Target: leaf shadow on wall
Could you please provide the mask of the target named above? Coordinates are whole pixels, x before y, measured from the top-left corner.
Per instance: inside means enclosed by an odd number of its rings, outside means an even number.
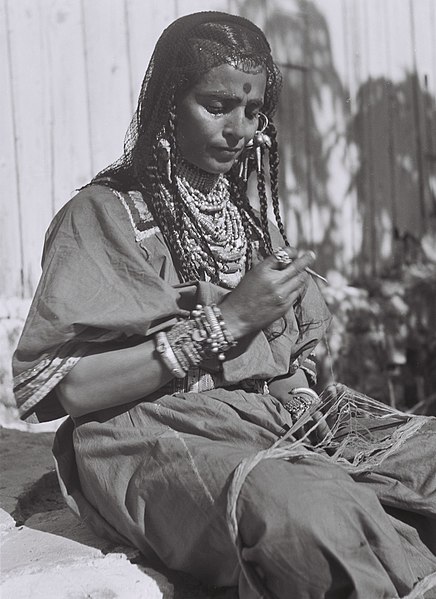
[[[311,0],[290,0],[285,11],[279,2],[266,3],[261,0],[247,0],[241,7],[240,14],[258,23],[265,32],[283,75],[283,89],[276,118],[281,154],[280,194],[282,201],[282,212],[291,244],[316,249],[318,271],[338,270],[356,281],[366,274],[381,272],[395,260],[396,249],[404,234],[419,236],[419,226],[425,210],[427,224],[434,229],[435,213],[435,198],[430,189],[429,178],[435,176],[436,128],[435,98],[421,88],[416,73],[406,74],[404,80],[396,84],[386,78],[369,79],[360,86],[353,101],[334,64],[330,31],[325,16]],[[417,147],[416,120],[420,123],[421,148]],[[343,200],[350,201],[348,212],[344,212]],[[425,159],[432,154],[433,162]]]
[[[342,242],[339,223],[341,207],[336,198],[332,198],[329,186],[331,179],[335,174],[332,170],[332,152],[339,150],[341,163],[345,161],[345,137],[346,92],[334,64],[329,29],[325,17],[315,4],[307,0],[290,2],[285,12],[278,3],[268,4],[264,22],[259,22],[258,14],[266,4],[259,0],[250,0],[244,4],[240,12],[244,16],[259,23],[272,47],[274,57],[280,67],[283,77],[283,86],[278,112],[276,117],[281,156],[280,194],[282,201],[282,212],[291,243],[302,248],[309,247],[318,252],[317,267],[321,272],[333,268],[340,270]],[[321,112],[327,108],[329,114],[326,126],[320,126]]]
[[[362,225],[362,249],[359,259],[359,271],[369,276],[385,273],[394,270],[402,263],[411,263],[419,258],[420,238],[427,233],[433,234],[436,230],[436,197],[429,180],[436,177],[436,99],[421,86],[417,74],[408,72],[402,81],[395,83],[383,77],[366,81],[358,90],[356,101],[356,113],[349,122],[347,135],[349,144],[354,144],[357,150],[358,166],[350,182],[350,192],[356,192]]]

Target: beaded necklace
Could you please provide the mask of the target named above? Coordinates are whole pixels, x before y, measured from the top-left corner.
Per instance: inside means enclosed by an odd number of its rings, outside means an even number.
[[[216,275],[216,265],[220,284],[228,288],[235,288],[241,279],[244,270],[247,241],[240,213],[230,198],[230,188],[228,180],[222,175],[215,175],[201,171],[195,167],[179,160],[176,166],[175,173],[176,182],[180,197],[187,209],[183,215],[183,222],[187,246],[187,250],[191,256],[201,278],[209,280]],[[166,186],[160,185],[165,197],[170,206],[174,209],[174,201]],[[205,242],[214,258],[217,265],[204,246]]]

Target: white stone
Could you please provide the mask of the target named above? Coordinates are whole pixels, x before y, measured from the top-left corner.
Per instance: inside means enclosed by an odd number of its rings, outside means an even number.
[[[103,554],[99,549],[85,545],[62,536],[32,529],[26,526],[22,526],[2,533],[1,544],[1,566],[2,576],[14,576],[30,569],[35,570],[44,569],[67,565],[79,561],[89,560],[99,557],[103,558]]]
[[[163,595],[156,582],[133,565],[124,556],[110,555],[103,558],[54,566],[37,571],[22,571],[6,578],[0,587],[2,599],[162,599]]]
[[[2,533],[10,530],[15,528],[15,521],[12,517],[11,515],[4,510],[0,508],[0,533]]]

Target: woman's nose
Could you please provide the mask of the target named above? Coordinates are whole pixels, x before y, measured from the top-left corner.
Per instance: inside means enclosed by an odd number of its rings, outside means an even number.
[[[245,139],[245,143],[254,135],[253,125],[246,116],[244,110],[236,110],[229,114],[223,132],[223,134],[227,141],[232,145],[236,145],[241,139]]]

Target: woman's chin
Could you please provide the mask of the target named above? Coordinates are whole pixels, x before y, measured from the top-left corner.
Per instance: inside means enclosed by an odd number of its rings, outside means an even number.
[[[217,175],[224,174],[230,171],[235,163],[235,159],[224,161],[210,160],[201,164],[190,163],[192,164],[201,170],[213,175]]]

